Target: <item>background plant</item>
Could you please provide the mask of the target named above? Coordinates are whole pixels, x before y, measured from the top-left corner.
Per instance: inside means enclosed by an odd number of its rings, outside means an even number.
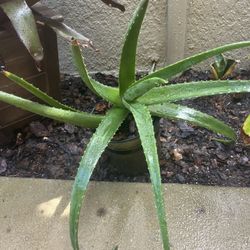
[[[80,162],[72,193],[70,211],[70,233],[73,249],[79,249],[78,240],[78,226],[81,207],[91,175],[102,153],[129,113],[132,113],[136,123],[147,163],[153,190],[154,198],[164,249],[170,249],[167,228],[166,216],[164,203],[159,164],[152,120],[151,116],[155,116],[173,119],[182,119],[225,136],[232,141],[236,139],[236,134],[232,128],[212,116],[175,103],[180,100],[222,94],[245,92],[250,92],[250,81],[225,80],[192,82],[188,83],[168,84],[168,79],[202,61],[227,51],[250,46],[250,41],[240,42],[227,45],[195,55],[153,72],[139,80],[135,78],[136,68],[135,70],[137,42],[140,31],[149,0],[141,0],[139,5],[129,25],[121,55],[118,87],[110,87],[93,80],[89,75],[85,66],[78,40],[73,38],[71,44],[72,52],[75,64],[84,82],[92,92],[113,104],[105,116],[88,114],[74,109],[56,101],[24,80],[3,69],[2,74],[28,90],[48,105],[40,104],[0,91],[0,100],[35,113],[64,122],[70,123],[84,127],[97,128],[88,145]]]
[[[250,115],[248,115],[248,116],[243,124],[242,129],[244,143],[249,146],[250,144]]]
[[[211,67],[214,79],[218,80],[219,79],[223,80],[228,78],[231,75],[235,68],[238,62],[239,61],[233,60],[235,59],[230,59],[221,54],[215,56],[215,62],[209,66],[211,66]]]
[[[37,29],[36,20],[51,27],[58,35],[63,37],[68,40],[72,37],[74,37],[80,41],[82,45],[87,46],[92,45],[89,39],[74,30],[63,23],[63,17],[50,11],[43,5],[37,0],[0,0],[0,8],[4,12],[11,22],[20,39],[36,62],[38,64],[43,58],[43,50],[38,33]],[[125,11],[125,7],[117,1],[113,0],[100,0],[110,6]],[[0,11],[0,23],[6,22],[6,19]],[[34,14],[36,14],[36,19],[34,18]]]

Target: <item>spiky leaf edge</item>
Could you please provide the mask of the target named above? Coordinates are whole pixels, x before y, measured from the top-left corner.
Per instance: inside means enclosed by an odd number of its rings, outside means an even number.
[[[61,103],[50,96],[49,96],[44,92],[39,89],[32,84],[28,82],[22,78],[12,73],[5,70],[2,70],[1,73],[3,75],[21,87],[25,89],[32,94],[44,102],[48,104],[53,107],[61,109],[69,110],[73,111],[77,111],[77,110],[73,108]]]
[[[137,99],[137,101],[143,104],[151,105],[154,104],[158,104],[166,102],[173,102],[181,100],[192,99],[200,97],[216,95],[223,94],[240,93],[245,92],[250,92],[250,80],[225,80],[221,81],[220,80],[216,81],[204,81],[183,83],[167,85],[162,87],[153,88],[142,96]]]
[[[152,119],[149,111],[147,107],[138,103],[129,103],[131,104],[126,103],[126,107],[131,111],[135,120],[138,130],[145,156],[147,163],[153,190],[154,197],[161,234],[164,250],[169,250],[170,248],[167,225],[165,209],[161,179],[160,168],[158,157],[156,142],[155,136]]]
[[[120,61],[119,76],[119,84],[120,96],[123,96],[124,93],[129,86],[135,82],[135,70],[136,58],[136,54],[138,39],[141,27],[147,8],[149,0],[141,0],[128,27],[128,29],[123,47]]]
[[[98,127],[87,146],[87,147],[81,160],[75,180],[71,197],[70,214],[70,232],[71,242],[74,250],[79,250],[78,239],[78,232],[79,216],[83,200],[85,196],[86,189],[93,171],[102,153],[108,144],[123,121],[126,117],[128,113],[127,109],[112,108],[107,114]]]
[[[81,77],[84,82],[91,91],[100,96],[104,99],[116,105],[117,106],[122,106],[121,100],[119,96],[119,92],[118,88],[110,87],[102,84],[92,79],[89,75],[86,67],[84,61],[84,59],[81,53],[80,46],[80,45],[76,39],[72,39],[71,46],[72,54],[75,65],[76,66]]]
[[[96,128],[99,124],[103,118],[103,116],[99,115],[94,115],[79,111],[77,112],[70,111],[47,106],[42,104],[37,103],[14,95],[6,93],[7,92],[0,91],[0,101],[13,105],[17,107],[36,114],[49,118],[62,122],[68,123],[79,126],[89,128]]]
[[[164,79],[169,79],[174,76],[185,71],[186,70],[199,63],[208,59],[221,53],[237,49],[244,48],[250,46],[250,41],[242,41],[244,42],[239,42],[233,43],[215,48],[204,52],[199,53],[190,57],[184,59],[173,64],[169,65],[146,76],[136,82],[135,84],[139,83],[141,81],[154,77],[158,77]]]
[[[207,114],[188,107],[171,103],[163,103],[165,104],[160,104],[152,105],[148,106],[149,109],[152,115],[170,119],[175,119],[187,121],[193,124],[210,130],[216,133],[218,133],[229,138],[231,140],[236,140],[236,134],[232,128],[227,125],[223,122]]]

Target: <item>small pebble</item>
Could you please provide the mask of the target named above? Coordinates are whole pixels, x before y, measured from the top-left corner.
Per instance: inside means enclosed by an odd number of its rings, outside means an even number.
[[[49,136],[49,132],[45,126],[40,122],[33,122],[31,123],[30,124],[30,129],[31,133],[35,135],[37,137],[45,137]]]
[[[172,151],[174,158],[175,161],[179,161],[183,159],[183,158],[182,154],[181,154],[179,149],[175,149]]]
[[[7,163],[5,159],[1,158],[0,159],[0,174],[4,173],[7,169]]]
[[[179,174],[176,175],[177,180],[181,183],[185,183],[185,177],[183,175]]]
[[[38,143],[37,145],[36,143],[36,148],[41,151],[45,151],[48,147],[49,146],[45,143]]]
[[[74,125],[70,124],[66,124],[65,123],[64,128],[69,134],[73,134],[75,131],[76,127]]]
[[[225,173],[219,172],[218,173],[221,179],[225,181],[226,180],[229,178],[224,174]]]

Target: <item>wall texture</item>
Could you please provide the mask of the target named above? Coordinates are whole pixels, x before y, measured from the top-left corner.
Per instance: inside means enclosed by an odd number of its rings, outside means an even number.
[[[228,43],[246,40],[250,40],[250,2],[245,0],[227,0],[223,1],[211,0],[207,1],[201,0],[189,0],[187,22],[185,49],[185,57],[201,51]],[[242,49],[232,53],[228,53],[233,55],[235,59],[240,59],[241,61],[240,67],[249,67],[250,65],[249,55],[250,51],[249,49]]]
[[[222,1],[212,0],[208,1],[200,0],[150,0],[149,7],[140,37],[138,55],[138,69],[148,70],[153,60],[158,60],[158,66],[168,63],[172,63],[179,59],[201,51],[228,43],[250,39],[250,2],[246,0],[228,0]],[[98,52],[88,49],[84,51],[88,68],[92,71],[117,71],[118,68],[123,39],[127,28],[128,23],[139,1],[140,0],[118,0],[126,6],[126,12],[123,13],[116,9],[113,9],[105,5],[99,0],[42,0],[59,12],[64,15],[66,23],[93,40],[95,45],[100,51]],[[59,39],[61,71],[71,73],[75,72],[72,62],[68,44],[66,42]],[[230,53],[236,58],[241,60],[240,66],[245,68],[250,66],[249,48]],[[207,61],[199,66],[203,68],[209,68]]]
[[[96,48],[100,50],[98,53],[87,48],[84,52],[88,68],[92,71],[104,71],[117,70],[119,65],[119,61],[123,40],[127,27],[129,21],[139,1],[119,0],[126,6],[126,12],[123,13],[116,9],[113,9],[105,5],[99,0],[77,0],[73,1],[51,0],[43,0],[47,5],[53,8],[60,13],[64,15],[65,19],[65,23],[71,26],[89,38],[94,42]],[[138,53],[138,69],[150,69],[153,60],[158,60],[160,65],[166,62],[166,41],[167,31],[166,27],[167,7],[165,0],[151,0],[140,38]],[[70,73],[74,72],[68,45],[66,42],[59,39],[61,71]]]

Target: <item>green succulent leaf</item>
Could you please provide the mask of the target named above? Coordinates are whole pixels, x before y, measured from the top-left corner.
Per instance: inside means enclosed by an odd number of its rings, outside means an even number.
[[[250,41],[246,41],[242,42],[239,42],[226,45],[209,50],[205,52],[200,53],[187,58],[165,67],[145,77],[137,82],[154,77],[157,77],[165,79],[169,79],[177,74],[182,72],[203,61],[221,53],[232,50],[246,47],[250,46]]]
[[[91,40],[65,24],[65,23],[57,21],[58,20],[44,20],[41,18],[39,19],[42,19],[44,23],[45,23],[55,31],[57,35],[58,35],[68,41],[70,41],[72,37],[73,37],[79,41],[82,46],[87,47],[91,47],[93,46]]]
[[[104,99],[118,106],[122,106],[122,103],[119,95],[119,91],[118,88],[110,87],[102,84],[92,79],[89,75],[85,65],[84,60],[82,56],[79,44],[77,40],[73,39],[72,42],[72,46],[71,46],[74,62],[82,79],[89,89],[96,94],[100,96]]]
[[[174,84],[156,88],[154,88],[149,91],[144,95],[138,98],[137,101],[141,103],[149,105],[151,104],[155,104],[167,102],[172,102],[187,99],[193,99],[198,97],[218,95],[219,94],[225,94],[246,92],[250,92],[250,80],[226,80],[222,81],[204,81],[184,83]]]
[[[161,117],[165,118],[176,119],[184,120],[189,122],[195,125],[211,130],[216,133],[218,133],[227,137],[232,140],[236,140],[236,135],[233,129],[227,125],[223,122],[207,114],[188,107],[171,103],[163,103],[165,104],[160,104],[152,105],[148,107],[152,115]]]
[[[220,54],[215,56],[215,62],[216,63],[212,64],[214,70],[215,70],[217,77],[216,79],[221,79],[224,75],[227,65],[227,59],[222,55],[224,54]]]
[[[158,87],[163,85],[166,84],[166,80],[159,78],[149,78],[151,79],[146,79],[146,80],[139,83],[140,84],[133,85],[126,90],[124,94],[124,99],[128,102],[134,101],[137,98],[143,95],[150,90],[155,87]]]
[[[215,56],[215,62],[212,64],[211,65],[212,72],[214,77],[216,80],[221,79],[221,80],[225,79],[232,73],[235,68],[237,64],[237,61],[235,60],[226,58],[223,54],[220,54]]]
[[[103,116],[97,115],[93,115],[83,112],[76,112],[50,107],[45,105],[39,104],[35,102],[18,97],[17,96],[0,91],[0,101],[2,101],[15,106],[22,109],[26,110],[39,115],[56,120],[62,122],[68,123],[79,126],[89,128],[96,128],[99,124],[103,118]]]
[[[70,27],[63,23],[63,16],[54,12],[53,10],[48,8],[44,5],[39,2],[31,6],[32,12],[36,14],[36,19],[43,23],[44,23],[54,30],[57,34],[68,41],[71,41],[72,37],[76,39],[80,42],[82,46],[86,47],[90,47],[92,46],[92,42],[86,37]]]
[[[70,230],[71,242],[74,250],[79,250],[78,241],[78,228],[79,216],[82,204],[91,175],[102,153],[108,144],[123,121],[126,117],[128,113],[127,109],[113,108],[107,114],[97,129],[95,133],[92,137],[87,147],[81,160],[76,178],[74,184],[71,198],[70,213]]]
[[[245,121],[243,125],[243,130],[246,135],[250,136],[250,114]]]
[[[69,110],[73,111],[77,111],[77,110],[73,108],[63,104],[59,102],[53,98],[49,96],[44,92],[39,89],[32,84],[10,72],[3,70],[1,73],[6,77],[28,91],[41,100],[46,103],[53,107],[61,109]]]
[[[143,20],[145,15],[149,0],[141,0],[139,5],[129,25],[124,44],[122,51],[120,63],[119,80],[120,96],[123,96],[124,93],[129,86],[135,82],[135,72],[136,56],[137,44],[140,31]]]
[[[43,49],[38,34],[36,25],[32,12],[29,7],[24,0],[14,0],[6,2],[0,4],[0,6],[11,21],[17,33],[21,40],[28,50],[35,61],[40,62],[43,58]]]
[[[134,117],[139,133],[142,145],[147,163],[150,175],[150,177],[153,189],[154,196],[158,219],[160,227],[164,250],[169,250],[170,248],[168,236],[166,217],[162,186],[161,182],[161,178],[160,169],[157,150],[155,135],[151,116],[149,111],[147,107],[138,103],[134,103],[132,104],[128,104],[126,105],[130,110]]]

